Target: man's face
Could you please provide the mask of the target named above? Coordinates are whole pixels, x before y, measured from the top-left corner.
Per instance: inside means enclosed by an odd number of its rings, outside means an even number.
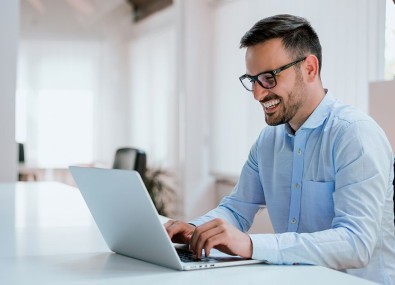
[[[299,121],[303,118],[303,107],[307,97],[302,73],[298,66],[294,66],[280,72],[276,77],[277,85],[271,89],[266,89],[255,83],[253,92],[254,98],[260,102],[263,108],[265,115],[265,119],[268,125],[276,125],[288,123],[294,128],[292,122],[295,121],[295,125],[299,125]],[[280,39],[274,39],[263,43],[247,48],[246,57],[246,66],[248,75],[254,75],[266,71],[270,71],[295,61],[296,59],[291,57],[285,50]]]

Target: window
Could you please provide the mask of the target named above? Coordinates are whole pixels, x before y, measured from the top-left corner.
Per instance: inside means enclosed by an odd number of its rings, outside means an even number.
[[[89,90],[40,90],[38,98],[37,127],[37,161],[39,165],[51,167],[66,167],[71,163],[91,163],[93,160],[93,93]]]
[[[395,52],[394,54],[395,46],[395,4],[391,1],[386,1],[386,20],[385,43],[385,79],[390,80],[395,79]]]
[[[98,42],[91,41],[31,40],[21,40],[20,45],[18,63],[17,96],[16,101],[16,140],[25,144],[26,156],[26,163],[32,166],[38,166],[46,168],[62,168],[74,163],[93,163],[94,113],[94,108],[97,95],[101,46]]]

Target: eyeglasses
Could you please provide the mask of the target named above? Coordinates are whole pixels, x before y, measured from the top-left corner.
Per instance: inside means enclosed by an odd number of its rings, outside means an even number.
[[[254,87],[256,82],[258,82],[260,86],[266,89],[270,89],[275,87],[277,84],[276,77],[280,72],[285,70],[298,63],[305,60],[307,58],[305,57],[297,60],[281,67],[271,71],[265,71],[253,76],[245,74],[239,77],[239,79],[244,87],[249,91],[254,91]]]

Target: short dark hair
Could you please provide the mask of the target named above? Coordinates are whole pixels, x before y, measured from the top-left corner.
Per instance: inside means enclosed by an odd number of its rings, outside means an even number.
[[[245,33],[240,42],[240,48],[243,48],[253,46],[275,38],[280,38],[286,50],[296,59],[307,55],[306,53],[314,54],[318,58],[319,64],[319,75],[321,71],[322,61],[322,48],[317,34],[308,21],[301,17],[286,14],[282,14],[262,19],[255,24],[250,30]]]

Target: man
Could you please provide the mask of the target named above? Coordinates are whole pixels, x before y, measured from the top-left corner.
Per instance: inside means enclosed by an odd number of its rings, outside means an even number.
[[[321,46],[317,35],[305,18],[288,15],[279,15],[260,20],[241,38],[241,47],[246,49],[246,74],[239,78],[243,85],[263,107],[267,124],[252,147],[247,161],[243,167],[239,181],[232,193],[222,201],[218,207],[188,224],[181,221],[170,221],[165,225],[168,233],[174,242],[188,243],[199,259],[204,251],[207,256],[212,248],[243,257],[266,260],[276,264],[316,264],[340,270],[384,284],[395,284],[395,244],[392,201],[393,155],[389,144],[382,130],[371,118],[354,108],[340,103],[323,87],[320,77],[321,63]],[[262,205],[266,205],[276,234],[247,234],[256,213]]]

